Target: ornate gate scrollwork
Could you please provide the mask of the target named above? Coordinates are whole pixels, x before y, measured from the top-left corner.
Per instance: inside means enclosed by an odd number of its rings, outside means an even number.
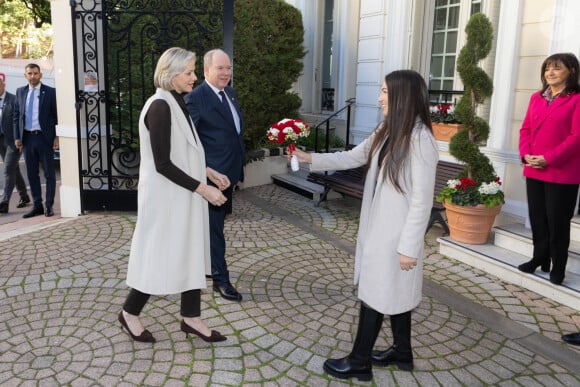
[[[169,47],[178,46],[200,53],[231,40],[233,36],[223,37],[223,22],[228,25],[233,22],[233,14],[225,18],[223,10],[231,5],[218,0],[160,0],[71,1],[76,89],[77,129],[82,210],[136,210],[139,161],[138,121],[142,106],[148,97],[154,93],[153,74],[158,57]],[[197,60],[199,75],[202,68],[202,60]]]

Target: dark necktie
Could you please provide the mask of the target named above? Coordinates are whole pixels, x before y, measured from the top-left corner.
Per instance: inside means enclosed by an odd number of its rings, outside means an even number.
[[[225,92],[222,90],[223,91],[219,91],[220,97],[221,95],[221,100],[222,104],[233,120],[233,114],[226,96]]]
[[[3,106],[2,99],[0,96],[0,134],[3,134],[2,123],[2,114]]]

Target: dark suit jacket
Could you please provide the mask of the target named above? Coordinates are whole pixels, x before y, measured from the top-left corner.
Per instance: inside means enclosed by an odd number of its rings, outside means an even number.
[[[14,141],[14,133],[13,129],[14,125],[14,113],[16,98],[13,94],[6,92],[3,102],[2,115],[2,121],[1,125],[6,146],[8,146],[16,150],[16,147]]]
[[[54,88],[41,84],[39,96],[39,122],[42,133],[48,144],[52,145],[56,136],[57,114],[56,91]],[[29,86],[27,85],[17,89],[16,94],[16,102],[14,112],[14,139],[22,139],[22,136],[25,124],[26,102]]]
[[[222,104],[220,99],[207,83],[204,82],[185,97],[188,109],[204,148],[207,165],[215,170],[228,176],[233,187],[239,181],[243,181],[244,146],[243,137],[243,119],[238,102],[237,92],[232,88],[227,86],[224,91],[234,106],[240,118],[240,131],[238,135],[233,119]]]

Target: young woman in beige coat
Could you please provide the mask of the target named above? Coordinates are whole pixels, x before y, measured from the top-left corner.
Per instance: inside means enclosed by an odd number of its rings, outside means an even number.
[[[367,139],[350,151],[327,154],[313,154],[296,150],[293,154],[297,155],[300,162],[311,163],[311,170],[341,170],[367,165],[355,259],[354,283],[358,286],[358,294],[361,304],[358,330],[352,352],[344,358],[327,360],[324,364],[324,369],[328,374],[341,378],[356,377],[364,382],[372,379],[372,364],[383,366],[395,364],[402,370],[413,370],[413,358],[411,346],[411,311],[421,302],[424,235],[431,211],[438,154],[431,126],[428,89],[423,79],[416,71],[400,70],[387,75],[381,89],[379,99],[385,119]],[[394,344],[385,351],[372,351],[383,321],[383,314],[390,315]]]
[[[141,159],[138,192],[138,215],[128,263],[127,284],[132,288],[118,317],[120,322],[134,340],[144,342],[155,342],[153,335],[141,325],[139,315],[151,295],[181,293],[181,330],[187,334],[192,333],[209,342],[227,340],[221,333],[209,329],[200,316],[200,289],[206,287],[205,275],[210,272],[209,249],[208,202],[214,205],[222,205],[227,200],[221,191],[230,185],[229,178],[205,166],[204,150],[188,113],[183,97],[184,93],[191,92],[195,79],[195,53],[179,48],[170,48],[161,55],[157,64],[154,76],[156,92],[146,103],[142,111],[139,122],[140,153]],[[217,187],[205,184],[207,176]]]

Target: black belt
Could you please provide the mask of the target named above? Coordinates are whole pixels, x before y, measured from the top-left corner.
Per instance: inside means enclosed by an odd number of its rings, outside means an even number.
[[[24,130],[24,133],[36,135],[40,134],[43,132],[40,130]]]

